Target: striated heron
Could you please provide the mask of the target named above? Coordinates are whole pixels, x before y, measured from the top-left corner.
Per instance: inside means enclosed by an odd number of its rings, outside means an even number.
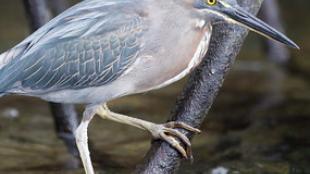
[[[75,134],[80,154],[86,173],[90,174],[94,173],[89,153],[87,141],[87,128],[92,118],[96,114],[103,118],[137,127],[148,131],[154,138],[164,140],[176,149],[186,158],[190,157],[190,142],[187,137],[173,128],[181,128],[198,133],[199,130],[181,122],[172,122],[164,124],[156,124],[110,111],[105,103],[113,99],[132,94],[144,92],[164,87],[180,79],[189,73],[199,64],[207,52],[212,31],[212,26],[219,22],[227,22],[232,24],[241,25],[271,39],[276,40],[292,47],[299,48],[296,44],[285,36],[268,25],[240,8],[235,0],[85,0],[62,13],[13,48],[0,55],[0,91],[1,95],[15,94],[39,97],[48,101],[66,103],[82,103],[86,105],[82,121]],[[185,144],[184,148],[178,140]]]

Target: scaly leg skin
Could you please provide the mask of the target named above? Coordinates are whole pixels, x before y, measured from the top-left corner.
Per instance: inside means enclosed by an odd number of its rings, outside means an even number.
[[[135,118],[113,112],[109,110],[106,104],[105,104],[97,110],[97,114],[104,119],[106,119],[133,126],[142,129],[149,131],[153,137],[153,138],[158,139],[164,140],[177,150],[179,152],[180,152],[183,157],[187,159],[192,157],[191,148],[191,144],[188,138],[183,134],[177,130],[173,129],[176,128],[182,128],[189,131],[196,133],[200,133],[200,130],[199,130],[188,125],[182,122],[171,122],[164,124],[154,124],[154,123]],[[186,148],[183,147],[177,139],[179,139],[184,143],[185,147]]]
[[[93,107],[95,106],[91,107],[86,107],[85,111],[84,111],[82,120],[80,124],[76,130],[75,133],[76,142],[80,155],[84,168],[86,174],[94,174],[94,170],[92,164],[89,151],[88,144],[87,129],[90,122],[94,115],[95,115],[97,107]]]

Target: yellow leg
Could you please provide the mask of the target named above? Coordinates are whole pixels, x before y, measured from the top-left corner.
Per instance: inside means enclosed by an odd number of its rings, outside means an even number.
[[[88,142],[87,129],[90,122],[96,112],[95,112],[97,107],[87,107],[83,114],[83,117],[81,122],[75,132],[76,142],[84,168],[86,174],[94,174],[94,170],[92,164],[90,156],[90,154],[88,146]]]
[[[187,158],[192,156],[191,151],[191,144],[188,138],[183,134],[177,130],[173,129],[176,128],[182,128],[193,132],[198,133],[201,131],[199,130],[181,122],[171,122],[164,124],[154,124],[154,123],[139,119],[120,114],[116,113],[113,112],[109,110],[106,104],[101,107],[97,109],[97,113],[101,118],[110,120],[129,125],[145,130],[146,130],[151,133],[152,136],[156,139],[161,139],[165,141],[181,153],[183,157]],[[182,147],[177,139],[179,139],[185,144],[186,148]]]

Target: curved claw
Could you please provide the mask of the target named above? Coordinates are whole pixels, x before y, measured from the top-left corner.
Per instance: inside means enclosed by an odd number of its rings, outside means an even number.
[[[182,140],[181,141],[185,143],[186,146],[191,146],[190,140],[183,134],[180,132],[174,129],[170,128],[165,128],[164,130],[166,133],[178,138]]]
[[[183,157],[187,159],[188,159],[187,151],[185,150],[175,138],[165,134],[163,131],[161,134],[160,132],[160,138],[169,144],[179,152],[180,152]]]
[[[200,133],[201,131],[186,124],[182,122],[171,122],[164,124],[160,125],[156,125],[155,129],[153,130],[152,135],[156,138],[157,138],[161,139],[165,141],[178,151],[184,158],[189,159],[189,157],[192,161],[192,153],[190,140],[182,133],[180,131],[173,129],[176,128],[182,128],[189,131],[196,133]],[[185,144],[185,149],[180,143],[180,141]],[[179,141],[177,139],[181,140]]]
[[[194,128],[191,126],[183,122],[176,121],[170,122],[169,122],[164,125],[168,128],[180,128],[196,133],[200,133],[202,132],[198,129]]]

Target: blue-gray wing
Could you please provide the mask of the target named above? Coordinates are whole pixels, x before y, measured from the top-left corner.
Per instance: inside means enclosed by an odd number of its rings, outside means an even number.
[[[139,55],[143,43],[142,39],[143,35],[147,29],[144,18],[139,15],[139,10],[129,8],[134,1],[118,0],[91,0],[80,3],[52,21],[29,37],[16,47],[19,56],[13,58],[0,70],[0,91],[7,91],[13,89],[25,89],[35,91],[54,91],[68,89],[80,89],[105,85],[113,81],[123,74]],[[91,9],[85,7],[85,5],[91,6]],[[17,48],[23,48],[20,52]],[[7,53],[15,52],[11,50]]]

